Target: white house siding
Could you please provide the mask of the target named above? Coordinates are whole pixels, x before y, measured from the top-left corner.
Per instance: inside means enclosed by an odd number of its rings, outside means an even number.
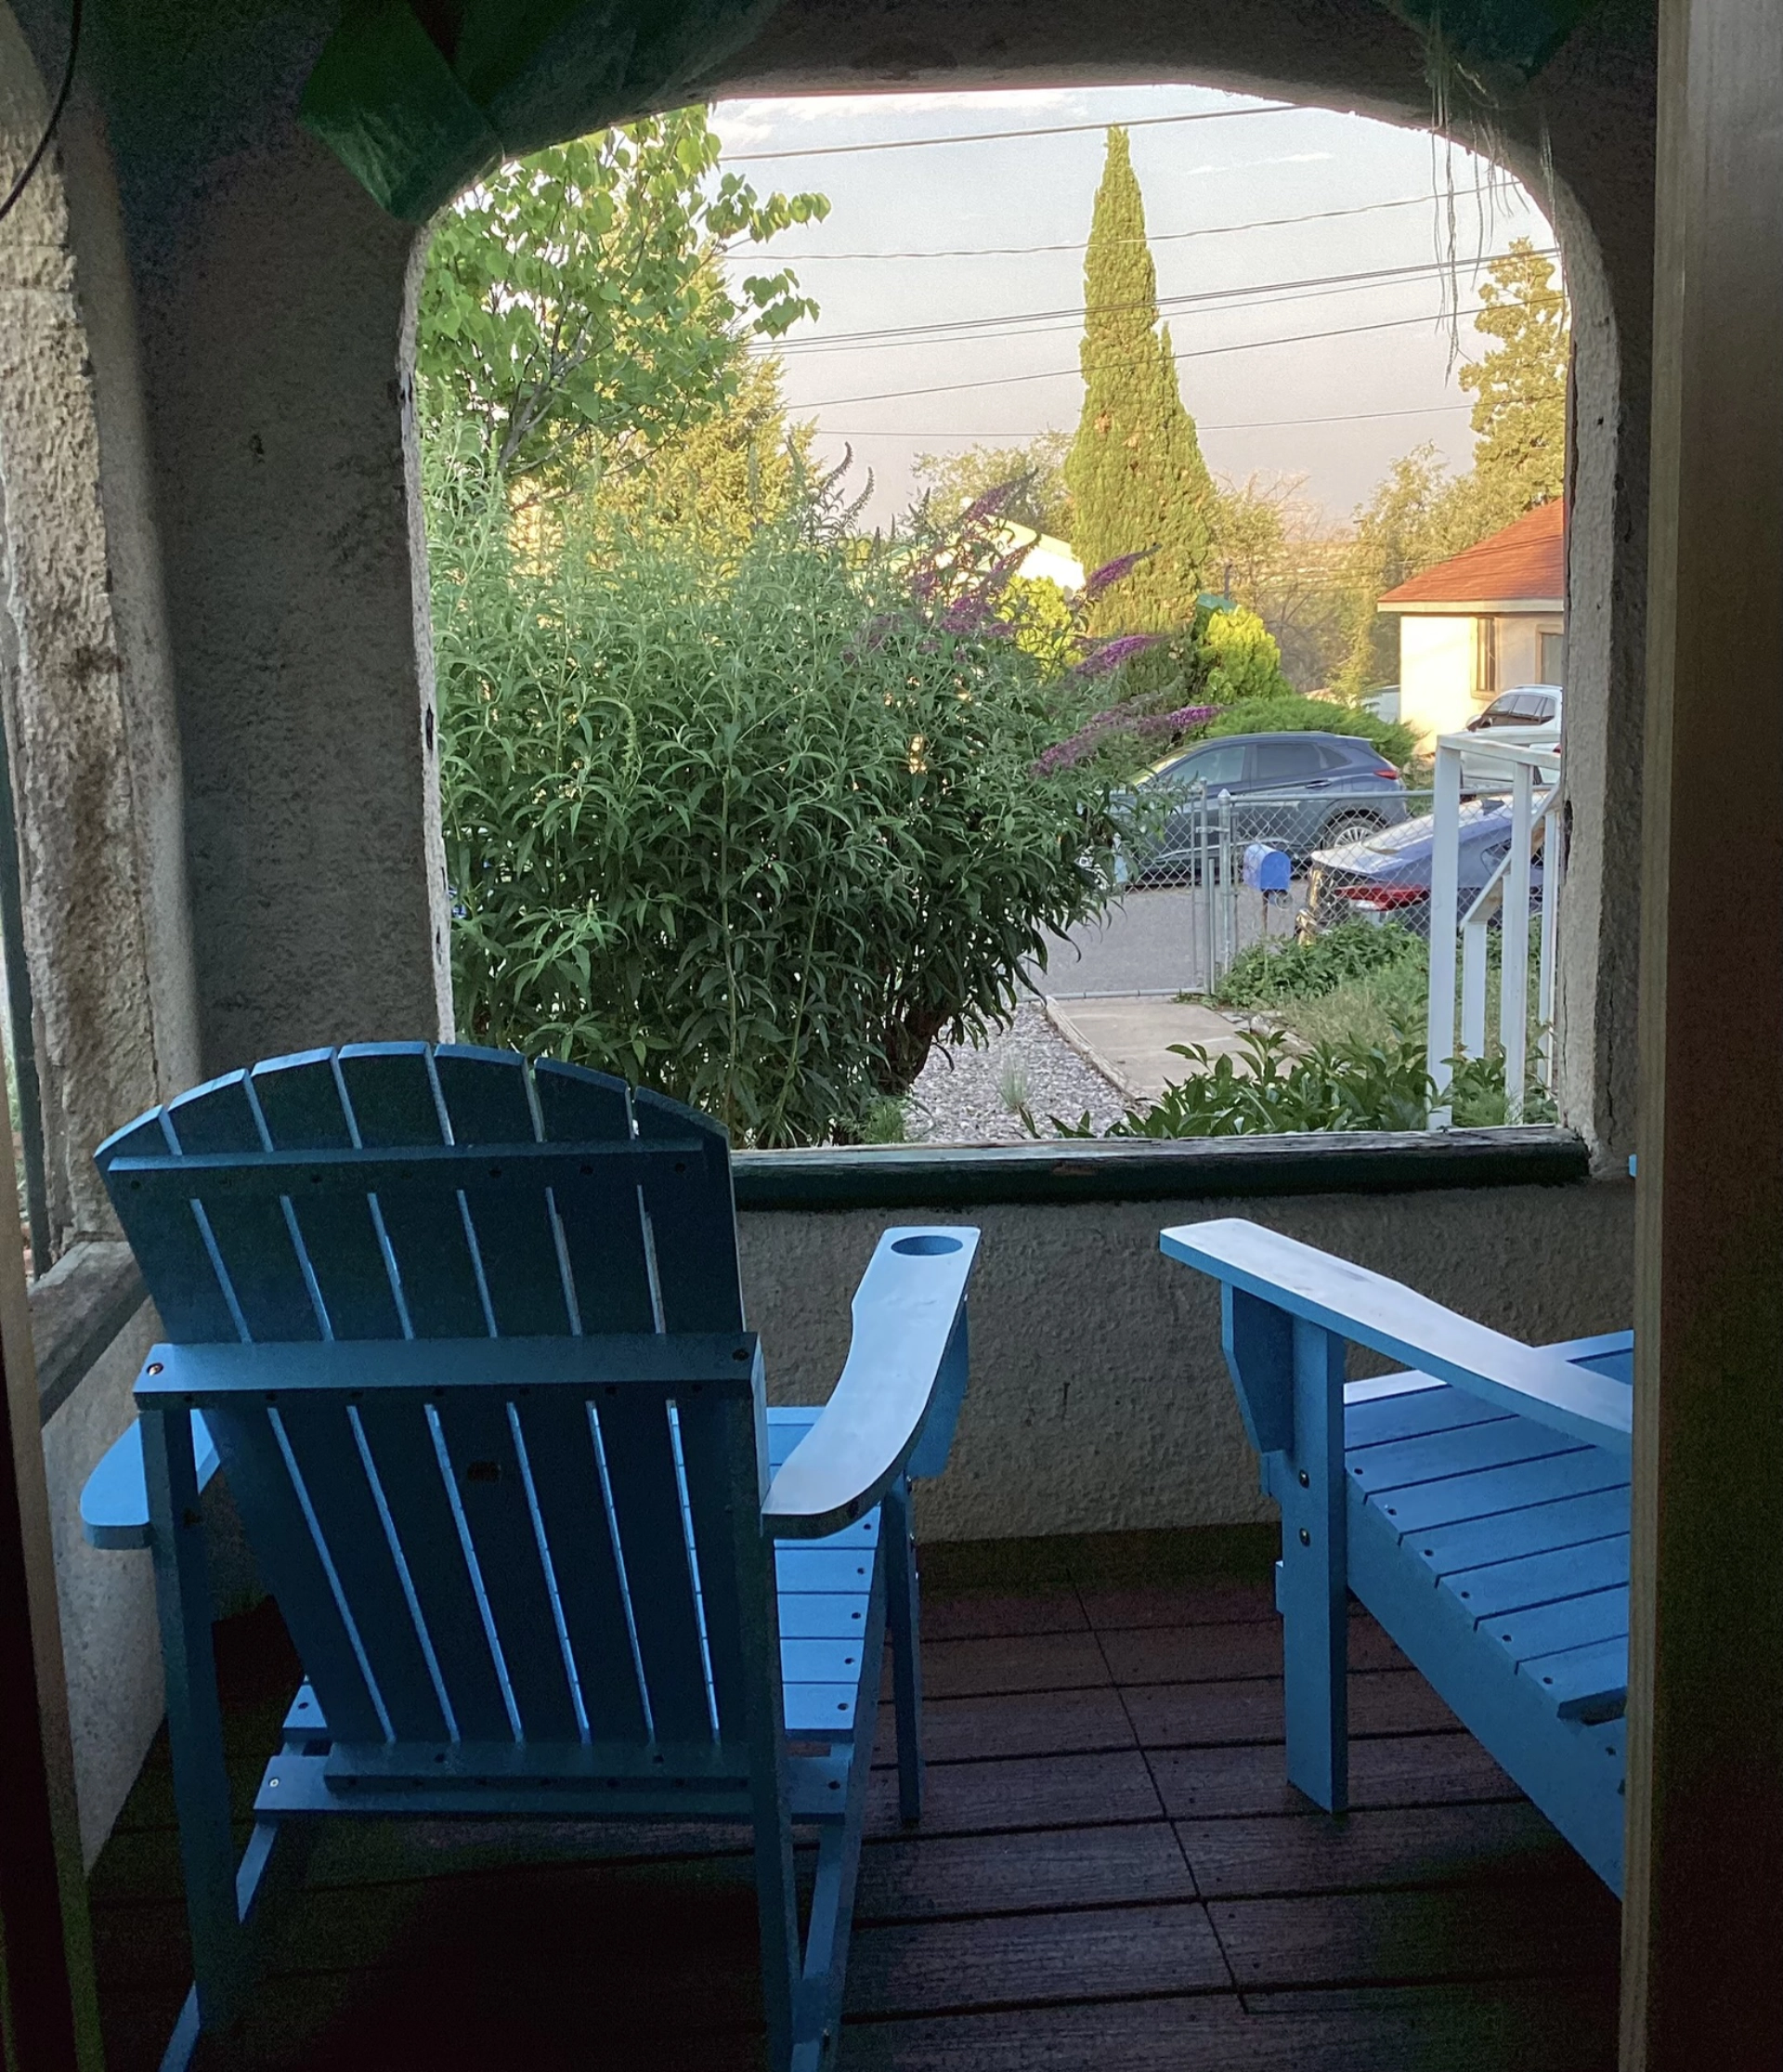
[[[1424,748],[1438,735],[1460,729],[1477,709],[1476,690],[1480,681],[1479,619],[1471,616],[1444,616],[1407,613],[1400,619],[1400,720],[1415,730]]]
[[[1542,634],[1557,638],[1563,633],[1563,620],[1559,616],[1503,615],[1492,621],[1496,645],[1496,689],[1500,691],[1522,684],[1561,681],[1560,676],[1548,673],[1542,659]],[[1551,649],[1548,669],[1554,664]]]

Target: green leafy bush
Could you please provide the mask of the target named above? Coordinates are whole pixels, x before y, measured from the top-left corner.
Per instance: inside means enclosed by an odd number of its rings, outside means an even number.
[[[1255,1009],[1322,997],[1347,984],[1384,971],[1427,964],[1427,947],[1423,939],[1397,924],[1345,921],[1303,942],[1257,943],[1239,953],[1221,978],[1212,997],[1221,1007]]]
[[[964,532],[867,555],[819,495],[720,562],[660,532],[577,530],[521,553],[506,503],[473,449],[455,460],[446,439],[430,442],[430,537],[442,738],[442,799],[459,1027],[469,1037],[624,1072],[709,1110],[745,1141],[777,1145],[878,1132],[937,1040],[973,1041],[1010,1010],[1022,961],[1045,961],[1047,938],[1098,913],[1113,886],[1110,800],[1120,773],[1073,766],[1036,775],[1038,757],[1082,716],[1086,681],[1048,675],[1009,633],[992,513],[976,513]]]
[[[1130,1109],[1103,1133],[1108,1137],[1165,1139],[1301,1131],[1425,1130],[1434,1092],[1423,1043],[1403,1037],[1386,1045],[1321,1042],[1302,1056],[1291,1056],[1286,1033],[1252,1030],[1241,1036],[1242,1060],[1225,1052],[1212,1060],[1204,1046],[1170,1046],[1197,1068],[1187,1078],[1167,1085],[1159,1100],[1143,1110]],[[1457,1127],[1489,1127],[1505,1122],[1506,1107],[1503,1057],[1461,1062],[1454,1069],[1450,1095]],[[1540,1087],[1531,1086],[1525,1095],[1525,1121],[1552,1121],[1553,1107]],[[1087,1138],[1095,1135],[1087,1113],[1074,1126],[1052,1117],[1054,1128],[1063,1137]]]

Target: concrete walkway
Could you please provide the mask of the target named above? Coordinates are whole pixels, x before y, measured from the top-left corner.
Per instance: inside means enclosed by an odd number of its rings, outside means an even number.
[[[1202,1045],[1213,1059],[1225,1052],[1239,1057],[1245,1022],[1235,1022],[1218,1010],[1162,997],[1135,994],[1087,997],[1048,997],[1047,1017],[1067,1042],[1136,1103],[1149,1103],[1161,1096],[1167,1082],[1183,1080],[1193,1069],[1190,1061],[1170,1052],[1172,1044]]]

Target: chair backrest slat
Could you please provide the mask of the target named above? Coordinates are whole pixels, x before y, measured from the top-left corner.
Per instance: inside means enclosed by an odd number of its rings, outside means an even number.
[[[527,1199],[506,1191],[500,1199],[480,1197],[469,1179],[475,1167],[468,1165],[464,1193],[500,1336],[561,1336],[570,1330],[552,1209],[545,1189]],[[441,1047],[436,1056],[436,1070],[455,1143],[468,1148],[535,1142],[539,1137],[527,1088],[525,1062],[519,1057],[460,1047]]]
[[[727,1140],[722,1127],[650,1091],[641,1088],[632,1099],[640,1140],[698,1137],[704,1155],[685,1161],[685,1170],[652,1168],[644,1185],[664,1331],[682,1333],[738,1330],[744,1325]]]
[[[596,1399],[596,1414],[630,1592],[637,1646],[656,1733],[659,1739],[688,1740],[709,1737],[711,1727],[688,1540],[666,1400],[654,1391],[617,1388],[603,1390]]]
[[[361,1400],[359,1420],[392,1522],[406,1559],[421,1615],[460,1738],[490,1743],[510,1738],[513,1727],[501,1678],[488,1643],[486,1607],[477,1583],[467,1563],[425,1401],[417,1395],[383,1390]]]
[[[436,1414],[463,1521],[473,1548],[524,1739],[576,1741],[579,1727],[548,1579],[543,1567],[525,1475],[503,1401],[489,1394],[451,1393],[441,1397]]]
[[[322,1331],[285,1206],[276,1200],[223,1203],[213,1189],[194,1191],[243,1335],[250,1339],[294,1341],[320,1338]],[[235,1073],[169,1103],[165,1112],[169,1128],[181,1153],[238,1153],[250,1160],[267,1148],[242,1072]]]
[[[280,1446],[278,1408],[250,1398],[207,1409],[206,1419],[231,1491],[248,1525],[255,1557],[280,1608],[295,1645],[323,1701],[331,1731],[346,1739],[375,1741],[384,1739],[384,1727],[340,1604]]]
[[[137,1216],[128,1183],[113,1192],[113,1202],[166,1330],[176,1343],[215,1343],[239,1340],[240,1333],[228,1298],[219,1281],[198,1221],[189,1213],[174,1217]],[[159,1108],[106,1140],[98,1154],[103,1170],[111,1160],[169,1156],[173,1149]]]
[[[456,1196],[442,1190],[437,1198],[412,1195],[379,1201],[379,1213],[396,1262],[401,1294],[413,1334],[417,1337],[482,1336],[489,1331],[461,1206]],[[427,1046],[418,1043],[343,1047],[338,1060],[362,1143],[369,1148],[398,1149],[445,1141]]]
[[[541,1518],[548,1521],[549,1547],[563,1620],[574,1661],[590,1733],[595,1740],[642,1739],[646,1723],[635,1666],[627,1605],[587,1401],[579,1393],[533,1389],[518,1404],[518,1414]]]
[[[102,1147],[99,1164],[175,1341],[515,1340],[512,1362],[473,1380],[445,1345],[414,1373],[307,1354],[293,1370],[254,1351],[201,1390],[239,1505],[336,1739],[413,1745],[425,1765],[445,1740],[553,1744],[743,1741],[749,1692],[778,1682],[772,1551],[760,1530],[765,1430],[759,1362],[743,1328],[727,1140],[707,1118],[608,1076],[468,1048],[390,1043],[302,1053],[228,1076],[149,1116]],[[579,1383],[521,1341],[622,1334],[651,1341]]]
[[[343,1339],[399,1337],[404,1333],[371,1201],[332,1198],[323,1205],[308,1205],[300,1194],[290,1202],[332,1336]],[[352,1149],[354,1135],[330,1051],[319,1051],[256,1066],[249,1078],[267,1131],[277,1152]]]
[[[650,1332],[657,1328],[637,1190],[626,1187],[578,1205],[577,1213],[562,1220],[563,1234],[583,1334]],[[534,1068],[534,1079],[545,1140],[559,1143],[628,1142],[632,1137],[629,1089],[623,1081],[544,1062]]]
[[[752,1643],[778,1657],[772,1550],[759,1531],[761,1478],[758,1463],[766,1457],[765,1407],[759,1391],[753,1398],[734,1397],[711,1405],[685,1393],[677,1401],[679,1436],[699,1585],[704,1635],[721,1739],[740,1743],[747,1736],[747,1648]]]
[[[398,1739],[438,1741],[448,1739],[449,1728],[408,1601],[408,1594],[379,1511],[378,1497],[366,1475],[351,1407],[340,1401],[288,1399],[278,1407],[285,1439],[297,1464],[316,1528],[325,1546],[392,1730]],[[329,1693],[321,1692],[326,1717]]]

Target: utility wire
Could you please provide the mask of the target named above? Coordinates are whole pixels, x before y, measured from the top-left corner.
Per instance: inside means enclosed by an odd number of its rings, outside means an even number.
[[[1438,198],[1429,193],[1384,202],[1269,219],[1262,219],[1110,241],[1117,244],[1156,244],[1339,219],[1413,207],[1437,205]],[[917,260],[1047,254],[1085,251],[1087,240],[1015,247],[956,248],[878,252],[774,251],[772,257],[800,264],[815,261]],[[738,255],[752,258],[759,255],[754,247],[746,253],[739,248]]]
[[[1386,286],[1454,271],[1446,260],[1284,281],[1251,283],[1163,297],[1136,299],[1123,304],[996,314],[776,342],[771,351],[782,358],[832,350],[858,350],[865,346],[1035,334],[1048,329],[1075,329],[1091,316],[1101,317],[1156,306],[1160,312],[1219,305],[1236,307],[1259,307],[1364,286]],[[1481,258],[1471,270],[1482,270],[1491,260]],[[1535,255],[1555,256],[1554,247]]]
[[[1383,320],[1369,324],[1335,327],[1320,332],[1190,349],[1172,354],[1176,362],[1301,343],[1315,342],[1418,325],[1441,323],[1448,313],[1439,311],[1404,319]],[[850,406],[858,403],[1013,385],[1028,382],[1062,379],[1081,373],[1081,367],[1009,375],[798,403],[789,407],[800,411]],[[1452,312],[1454,319],[1479,315],[1486,306]]]
[[[67,60],[59,90],[51,110],[42,137],[0,205],[0,221],[4,221],[22,196],[37,171],[55,136],[69,98],[74,75],[81,36],[83,0],[72,0],[70,18],[70,38]]]
[[[1097,121],[1030,128],[822,147],[818,146],[764,151],[723,151],[724,162],[769,163],[778,161],[949,146],[1102,131],[1113,126],[1126,129],[1248,118],[1287,111],[1305,112],[1296,103],[1269,103],[1252,107],[1132,119],[1123,122]]]
[[[1197,431],[1203,433],[1256,429],[1299,427],[1378,420],[1470,410],[1475,407],[1471,401],[1449,402],[1399,409],[1282,419],[1218,424],[1197,421]],[[983,440],[1001,439],[1027,441],[1049,436],[1057,427],[1035,431],[988,431],[983,432],[841,428],[821,425],[816,428],[822,436],[850,439],[882,438],[918,438]]]

